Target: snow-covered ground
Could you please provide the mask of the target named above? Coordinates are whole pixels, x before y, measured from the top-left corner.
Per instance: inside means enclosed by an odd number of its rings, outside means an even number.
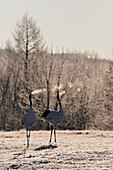
[[[96,169],[105,169],[103,170],[113,169],[113,131],[57,131],[57,144],[53,143],[50,147],[49,143],[50,131],[31,131],[30,146],[25,152],[26,144],[26,134],[25,130],[17,132],[0,132],[0,170],[15,169],[20,169],[24,170],[29,169],[50,169],[48,170],[54,169],[54,170],[58,169],[62,170],[67,169],[85,169],[89,170]]]

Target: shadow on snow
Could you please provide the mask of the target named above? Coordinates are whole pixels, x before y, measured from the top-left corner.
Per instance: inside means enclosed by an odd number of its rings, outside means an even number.
[[[53,145],[52,144],[48,145],[44,145],[39,147],[33,150],[38,151],[48,149],[53,149],[57,148],[57,145]]]

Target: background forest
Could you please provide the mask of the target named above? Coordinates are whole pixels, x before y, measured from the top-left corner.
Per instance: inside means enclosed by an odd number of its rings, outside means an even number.
[[[49,53],[46,44],[39,28],[33,18],[25,14],[22,19],[16,23],[15,28],[12,34],[13,39],[13,43],[7,41],[5,49],[0,49],[0,130],[18,130],[23,128],[21,122],[23,116],[29,109],[29,94],[30,92],[38,89],[42,89],[42,92],[32,95],[33,101],[33,108],[36,116],[36,120],[33,129],[36,130],[44,129],[48,129],[48,125],[41,117],[41,115],[46,108],[57,109],[57,104],[56,93],[55,86],[62,87],[61,93],[61,100],[65,115],[65,120],[61,124],[57,126],[58,129],[62,129],[79,130],[90,129],[113,130],[113,99],[112,101],[113,93],[113,61],[103,59],[99,59],[96,53],[91,54],[87,52],[82,53],[80,52],[64,52],[62,49],[62,53],[57,52],[53,53],[54,52]]]

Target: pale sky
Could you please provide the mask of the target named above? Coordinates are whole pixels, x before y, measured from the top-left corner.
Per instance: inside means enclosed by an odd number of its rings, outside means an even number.
[[[64,48],[64,52],[68,49],[71,51],[75,50],[83,52],[87,50],[87,51],[91,52],[93,51],[98,53],[99,57],[106,58],[111,58],[113,51],[113,0],[0,0],[0,47],[3,48],[7,40],[12,37],[11,31],[12,33],[15,25],[18,19],[19,21],[25,13],[28,12],[29,16],[33,16],[33,17],[37,22],[37,26],[39,26],[42,34],[44,38],[49,49],[53,46],[53,50],[59,49],[59,52],[62,52],[62,45]]]

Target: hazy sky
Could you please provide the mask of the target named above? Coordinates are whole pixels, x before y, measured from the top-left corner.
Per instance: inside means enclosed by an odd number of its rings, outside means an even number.
[[[18,19],[19,21],[25,13],[28,12],[29,16],[33,16],[41,30],[41,32],[50,50],[52,44],[54,50],[59,49],[59,51],[62,51],[62,45],[64,48],[64,50],[68,49],[71,51],[73,50],[82,51],[82,52],[86,50],[90,52],[94,51],[98,53],[100,57],[111,57],[113,52],[113,0],[0,0],[0,47],[4,47],[6,40],[12,37],[11,33],[14,29],[16,23]]]

